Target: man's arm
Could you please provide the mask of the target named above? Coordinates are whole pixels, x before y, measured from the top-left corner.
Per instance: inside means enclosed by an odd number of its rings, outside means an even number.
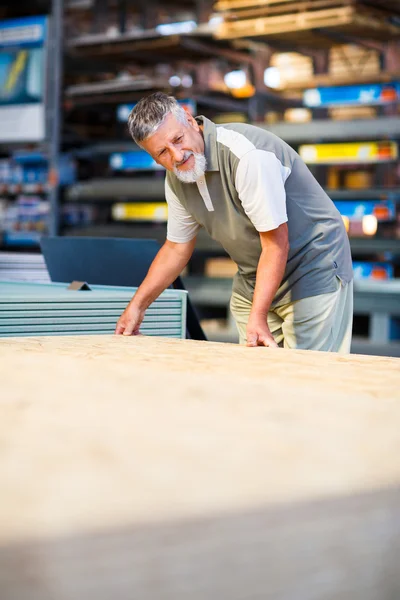
[[[177,278],[190,259],[194,249],[196,241],[196,236],[191,240],[184,243],[177,243],[167,240],[157,254],[150,267],[147,275],[123,313],[119,319],[115,330],[115,334],[120,335],[137,335],[146,310],[151,303]]]
[[[247,346],[255,346],[262,345],[272,347],[277,346],[267,324],[267,317],[270,306],[283,278],[286,266],[289,247],[287,223],[283,223],[278,228],[265,232],[260,232],[260,236],[262,248],[257,270],[256,283],[252,307],[247,327]]]
[[[268,346],[277,346],[267,324],[267,317],[270,306],[283,278],[289,250],[287,220],[285,183],[290,174],[291,170],[289,166],[284,166],[275,153],[258,149],[252,149],[244,154],[240,160],[236,171],[235,186],[244,209],[247,215],[260,235],[262,250],[257,269],[256,284],[252,307],[247,328],[247,346],[263,345]]]

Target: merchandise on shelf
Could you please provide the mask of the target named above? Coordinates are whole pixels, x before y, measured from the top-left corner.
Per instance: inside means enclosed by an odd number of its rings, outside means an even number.
[[[334,201],[335,205],[343,217],[346,217],[350,220],[361,220],[366,216],[374,215],[378,221],[394,221],[396,218],[396,206],[395,202],[391,201],[368,200],[352,201],[345,201]]]
[[[370,120],[374,119],[378,117],[378,108],[370,105],[349,105],[347,106],[332,106],[327,109],[328,117],[333,120],[338,121],[345,121],[366,120]]]
[[[143,150],[137,150],[139,151],[116,153],[111,154],[109,160],[109,164],[112,170],[117,171],[130,171],[161,170],[165,169],[155,161],[148,153]]]
[[[9,202],[4,214],[3,229],[3,237],[6,245],[36,245],[42,236],[47,234],[49,222],[50,203],[39,196],[25,196],[21,195],[14,202]]]
[[[91,225],[95,222],[98,215],[98,207],[92,204],[64,203],[61,208],[61,222],[62,226],[72,227],[81,226],[87,226]]]
[[[372,187],[373,179],[373,172],[366,170],[352,170],[343,173],[344,177],[344,187],[348,189],[366,189]]]
[[[303,94],[303,101],[306,106],[312,108],[321,108],[334,106],[361,105],[384,105],[400,101],[400,82],[391,82],[393,83],[345,86],[323,87],[305,90]]]
[[[290,123],[306,123],[312,121],[312,112],[305,108],[290,108],[285,110],[283,117],[283,121]]]
[[[117,203],[112,206],[112,216],[115,221],[136,221],[167,222],[168,206],[166,202],[160,203],[150,203]]]
[[[43,153],[37,152],[15,152],[10,159],[5,159],[0,161],[0,185],[14,193],[21,187],[26,191],[39,191],[34,188],[43,188],[47,186],[49,177],[49,172],[48,159]],[[66,185],[74,183],[76,179],[76,167],[74,162],[69,155],[61,155],[59,161],[58,168],[59,184]]]
[[[0,142],[35,142],[44,140],[46,136],[45,117],[45,77],[48,46],[48,19],[42,15],[20,19],[0,21]]]
[[[394,278],[394,269],[392,264],[383,262],[369,262],[353,261],[353,271],[355,280],[367,279],[378,280],[386,280]]]
[[[367,189],[373,187],[373,169],[370,167],[362,169],[357,169],[351,168],[351,170],[341,165],[334,165],[327,168],[327,186],[330,190],[342,188],[351,189],[360,189],[358,190]]]
[[[299,148],[299,154],[304,161],[309,164],[328,164],[367,163],[375,163],[393,161],[398,158],[398,143],[391,141],[373,141],[373,142],[313,144],[301,145]]]

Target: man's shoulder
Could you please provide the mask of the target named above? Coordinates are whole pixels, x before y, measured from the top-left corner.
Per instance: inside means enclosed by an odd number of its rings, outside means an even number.
[[[285,157],[284,162],[292,162],[294,157],[294,150],[289,147],[283,140],[272,133],[262,126],[260,126],[244,123],[225,123],[227,124],[217,125],[217,141],[220,145],[230,148],[228,149],[240,159],[251,150],[261,150],[273,153],[281,160]]]
[[[282,143],[286,143],[284,141],[268,130],[266,126],[261,125],[256,125],[249,123],[235,122],[230,123],[216,124],[217,133],[217,137],[219,132],[226,130],[238,133],[250,139],[275,140]]]

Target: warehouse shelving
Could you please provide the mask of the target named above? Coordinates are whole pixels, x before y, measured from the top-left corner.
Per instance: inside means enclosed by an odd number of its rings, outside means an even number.
[[[0,184],[0,195],[5,196],[15,196],[22,193],[25,194],[46,194],[51,190],[51,186],[47,184]]]
[[[257,124],[280,137],[290,144],[294,144],[302,142],[312,142],[356,140],[362,140],[387,138],[392,139],[400,136],[400,117],[381,117],[374,119],[360,119],[352,121],[339,121],[328,119],[318,119],[305,123],[288,123],[284,122],[275,124],[267,125]]]
[[[374,254],[390,254],[397,258],[398,262],[400,259],[400,238],[378,238],[374,237],[370,238],[359,238],[355,237],[350,239],[350,244],[354,255],[362,255],[366,256]]]
[[[65,37],[66,88],[64,92],[64,125],[68,125],[68,136],[60,127],[61,111],[53,107],[49,115],[49,124],[57,128],[51,139],[52,173],[56,175],[56,158],[62,145],[72,152],[77,162],[93,166],[79,181],[62,190],[63,203],[99,206],[99,219],[91,225],[59,227],[60,187],[57,177],[53,177],[51,186],[31,191],[49,194],[52,202],[51,233],[85,236],[150,237],[161,242],[165,239],[166,223],[137,222],[133,223],[110,222],[112,204],[119,202],[133,203],[164,201],[164,186],[162,173],[143,172],[124,177],[110,171],[106,161],[111,153],[136,151],[138,147],[127,137],[126,126],[115,124],[115,109],[118,103],[133,102],[152,90],[161,89],[173,93],[178,97],[188,96],[198,104],[198,113],[213,117],[216,112],[230,111],[244,114],[247,120],[274,133],[296,148],[301,143],[314,143],[400,139],[400,116],[395,114],[395,104],[379,109],[376,118],[351,120],[327,120],[324,111],[316,107],[311,121],[306,123],[267,123],[263,120],[266,109],[281,112],[288,107],[299,107],[304,84],[289,84],[284,92],[273,90],[264,86],[263,73],[273,48],[283,50],[288,47],[288,40],[273,38],[271,46],[246,37],[240,40],[216,39],[207,21],[212,2],[181,1],[175,3],[203,12],[198,29],[183,34],[161,35],[154,28],[151,0],[139,4],[146,9],[141,31],[129,32],[126,26],[126,17],[129,3],[119,3],[118,32],[98,31],[107,23],[106,2],[93,1],[97,15],[92,32]],[[244,67],[251,70],[255,85],[255,95],[251,98],[235,98],[232,94],[208,87],[207,70],[199,68],[200,62],[216,58],[235,68]],[[357,40],[352,34],[346,39],[332,41],[331,31],[313,33],[313,42],[324,37],[323,47],[309,47],[298,37],[295,45],[310,56],[316,68],[315,75],[306,82],[308,86],[332,84],[332,77],[324,69],[327,49],[333,44]],[[392,260],[398,267],[400,254],[400,240],[381,237],[351,238],[353,256]],[[333,200],[386,199],[397,201],[400,197],[399,181],[383,182],[381,177],[368,190],[344,189],[326,190]],[[56,71],[50,75],[54,99],[61,96],[63,3],[59,0],[53,0],[52,8],[58,37],[52,48],[58,58]],[[171,87],[167,76],[151,71],[159,62],[180,66],[181,61],[199,77],[189,90]],[[399,67],[382,54],[382,72],[373,76],[360,72],[351,74],[353,81],[388,82],[400,79]],[[207,257],[225,256],[224,250],[201,230],[194,257],[197,265],[203,264]],[[371,31],[371,39],[363,39],[364,46],[384,50],[386,39],[376,40]],[[211,279],[211,284],[217,286],[214,293],[207,292],[210,302],[219,302],[218,283]],[[94,131],[103,117],[102,133],[91,136],[91,123]],[[132,65],[139,65],[140,71],[126,75]],[[2,192],[11,195],[17,190],[10,187]],[[97,78],[98,72],[104,74],[104,80]],[[388,163],[378,169],[388,168],[394,163]],[[20,190],[29,194],[29,187]],[[393,187],[381,187],[384,182]],[[70,11],[66,2],[63,9]],[[74,123],[71,115],[78,117]]]
[[[60,100],[61,96],[63,28],[63,0],[34,0],[30,2],[21,2],[2,7],[0,14],[2,19],[8,19],[32,16],[49,16],[47,45],[48,53],[46,73],[45,114],[45,139],[37,141],[26,140],[30,148],[34,147],[45,154],[48,162],[49,176],[48,184],[42,185],[25,184],[16,186],[11,185],[1,186],[1,195],[6,196],[14,196],[20,193],[27,195],[34,194],[47,198],[50,206],[48,232],[53,235],[59,231],[59,202],[60,188],[58,174],[60,154],[61,104]],[[3,157],[8,156],[15,150],[26,145],[22,137],[18,143],[4,142],[0,143],[0,152]],[[0,247],[3,247],[3,241],[0,232]]]
[[[323,48],[344,37],[355,37],[367,40],[371,39],[385,41],[399,35],[399,26],[396,20],[390,19],[391,13],[383,7],[381,2],[371,2],[372,5],[358,4],[354,1],[341,2],[337,0],[329,0],[322,3],[316,2],[300,5],[283,3],[278,6],[250,2],[243,6],[229,2],[218,2],[215,8],[222,10],[226,17],[217,30],[216,35],[218,39],[247,38],[267,41],[273,44],[276,40],[278,44],[282,39],[293,46],[305,46],[317,48]],[[259,5],[255,9],[254,4]]]
[[[65,192],[65,200],[70,201],[116,202],[124,199],[128,202],[150,200],[164,200],[164,177],[158,177],[142,176],[137,178],[127,177],[115,177],[92,179],[86,181],[82,181],[68,187]]]
[[[377,138],[390,139],[400,138],[400,117],[381,117],[376,119],[363,119],[352,121],[336,121],[325,119],[319,119],[305,123],[290,123],[282,122],[274,124],[268,124],[257,122],[253,124],[267,130],[291,144],[311,142],[365,140]],[[87,147],[74,152],[76,156],[84,156],[89,154],[131,151],[138,147],[132,141],[116,141],[110,142],[89,143]]]
[[[326,189],[325,191],[332,200],[357,199],[361,198],[366,199],[378,199],[385,200],[393,198],[395,199],[400,198],[400,187],[387,188],[383,187],[376,187],[378,188],[358,189]]]

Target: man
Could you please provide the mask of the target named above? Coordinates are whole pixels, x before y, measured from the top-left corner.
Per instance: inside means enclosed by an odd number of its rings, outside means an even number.
[[[263,129],[245,124],[227,124],[219,126],[202,116],[194,118],[180,107],[175,99],[162,93],[156,93],[142,99],[131,112],[128,123],[132,138],[167,170],[165,191],[168,208],[167,240],[154,260],[145,279],[117,323],[116,334],[137,335],[146,309],[176,278],[188,262],[194,250],[197,232],[202,225],[213,238],[219,241],[238,266],[238,272],[234,278],[231,307],[239,332],[240,342],[249,346],[287,347],[348,353],[350,349],[352,322],[352,263],[348,239],[340,214],[296,152],[279,138]]]

